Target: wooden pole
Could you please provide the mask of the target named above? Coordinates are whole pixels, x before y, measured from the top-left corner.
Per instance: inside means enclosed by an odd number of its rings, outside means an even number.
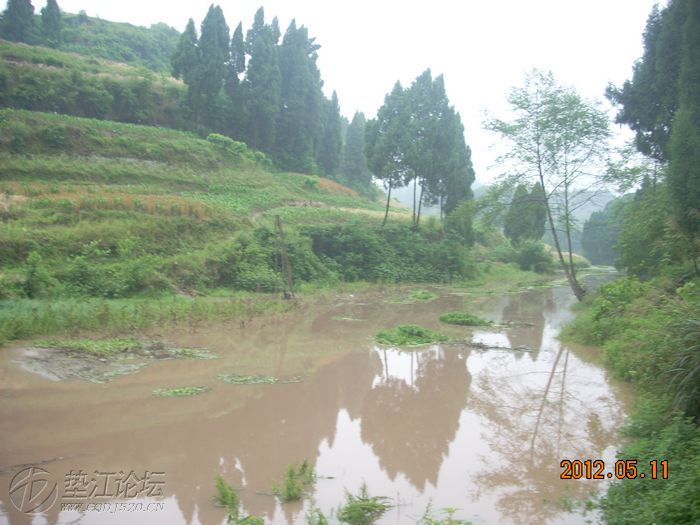
[[[286,274],[288,290],[285,294],[285,297],[288,293],[290,297],[294,297],[293,290],[293,282],[291,268],[289,263],[281,220],[279,215],[275,215],[275,220],[277,232],[280,239],[281,246],[282,250],[283,262]]]

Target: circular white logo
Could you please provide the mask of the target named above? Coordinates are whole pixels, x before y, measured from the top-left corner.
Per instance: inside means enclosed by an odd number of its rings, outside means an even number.
[[[12,503],[16,509],[25,514],[32,514],[44,512],[50,508],[55,502],[57,498],[57,484],[49,472],[39,467],[30,466],[21,470],[11,479],[9,487],[9,496]]]

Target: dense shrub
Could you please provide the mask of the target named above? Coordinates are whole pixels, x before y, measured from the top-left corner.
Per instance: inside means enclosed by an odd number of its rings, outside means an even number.
[[[343,225],[335,225],[308,227],[303,231],[311,238],[313,252],[325,262],[345,280],[350,281],[363,280],[393,282],[445,282],[462,275],[470,270],[470,263],[465,247],[454,239],[447,239],[431,242],[425,239],[420,233],[403,226],[371,227],[356,222]]]
[[[545,248],[542,242],[527,239],[520,242],[516,250],[515,259],[521,269],[526,271],[530,270],[541,273],[551,272],[554,268],[554,264],[550,253]]]

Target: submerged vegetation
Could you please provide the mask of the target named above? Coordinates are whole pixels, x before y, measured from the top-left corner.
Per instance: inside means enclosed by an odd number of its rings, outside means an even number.
[[[239,385],[262,384],[278,384],[297,383],[302,381],[302,378],[297,376],[285,378],[281,378],[267,375],[249,375],[227,374],[222,374],[217,377],[225,383]]]
[[[414,346],[434,343],[445,342],[449,339],[447,335],[413,324],[401,325],[394,329],[378,331],[375,337],[376,341],[381,344],[395,346]]]
[[[471,314],[463,312],[451,312],[443,314],[439,317],[440,321],[449,324],[469,326],[486,326],[492,324],[492,322]]]
[[[153,391],[154,395],[162,397],[186,397],[198,395],[203,393],[209,390],[208,387],[200,386],[186,386],[184,387],[171,388],[163,389],[157,389]]]

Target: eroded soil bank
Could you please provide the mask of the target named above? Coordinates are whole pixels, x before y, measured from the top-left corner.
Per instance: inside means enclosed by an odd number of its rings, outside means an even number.
[[[475,295],[449,288],[427,288],[438,297],[431,300],[411,299],[412,288],[394,288],[320,298],[287,313],[204,327],[148,331],[141,337],[181,348],[207,349],[216,359],[152,358],[136,371],[98,384],[75,377],[57,381],[26,370],[31,345],[16,345],[0,351],[0,523],[222,523],[225,512],[213,504],[214,477],[220,473],[240,491],[246,512],[265,516],[271,524],[304,523],[306,504],[280,504],[269,494],[273,480],[280,480],[288,464],[308,459],[320,474],[312,497],[327,514],[343,500],[345,489],[355,492],[364,480],[371,494],[391,497],[395,507],[380,523],[415,523],[431,499],[433,508],[458,507],[457,517],[479,524],[584,524],[587,517],[571,510],[571,500],[605,488],[606,481],[560,480],[562,458],[614,460],[628,393],[595,364],[596,349],[562,345],[554,338],[573,314],[568,309],[574,299],[566,287],[553,287],[499,295]],[[129,501],[164,503],[151,511],[60,510],[66,498],[65,474],[84,471],[88,484],[96,472],[163,472],[163,497],[140,496]],[[7,494],[14,474],[24,465],[40,465],[57,481],[58,501],[39,520],[17,510]],[[412,322],[448,334],[453,342],[404,351],[375,344],[376,331]],[[497,324],[472,328],[441,323],[437,317],[449,311],[467,311]],[[152,392],[192,385],[207,387],[199,396],[159,397]],[[291,381],[238,384],[221,380],[232,375],[296,379]],[[521,350],[483,350],[483,345],[509,348]],[[100,501],[128,501],[118,497]]]

